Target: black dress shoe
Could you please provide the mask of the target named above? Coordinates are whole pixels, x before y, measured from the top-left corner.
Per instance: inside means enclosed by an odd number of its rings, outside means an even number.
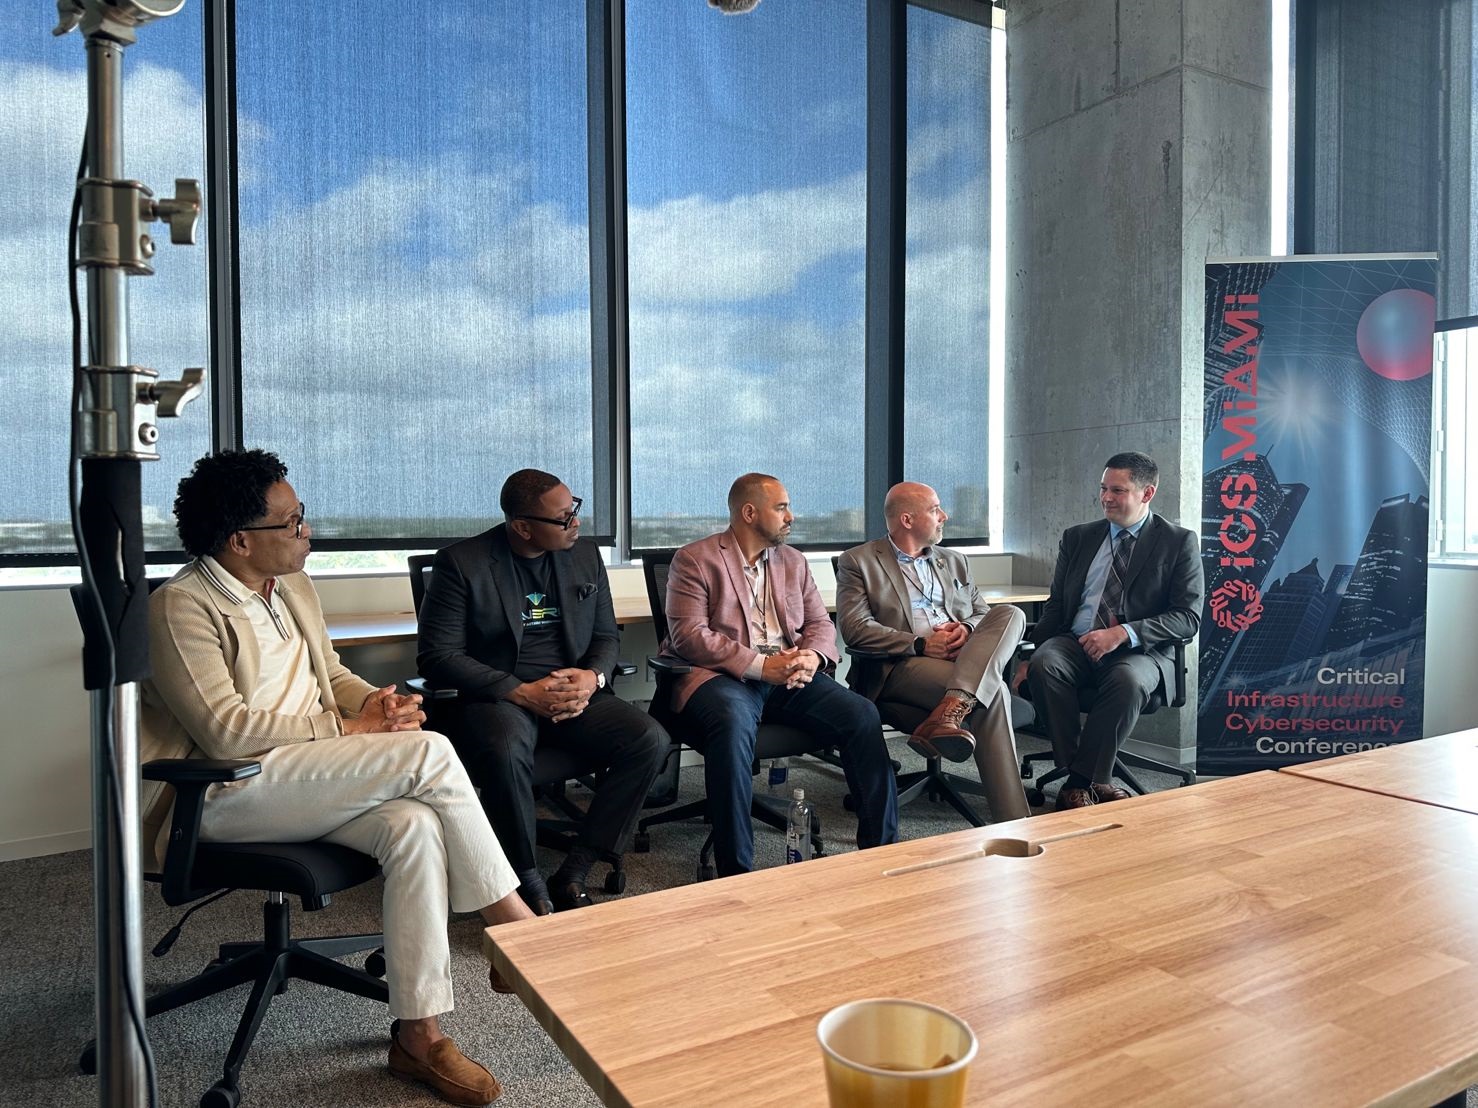
[[[582,886],[573,882],[554,884],[550,891],[553,911],[562,911],[593,906],[594,902]]]

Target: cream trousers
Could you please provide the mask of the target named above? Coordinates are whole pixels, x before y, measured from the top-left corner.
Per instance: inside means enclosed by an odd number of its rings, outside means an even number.
[[[345,736],[277,747],[260,757],[262,773],[241,782],[210,786],[202,820],[202,839],[217,841],[331,841],[374,856],[384,873],[382,912],[390,1012],[395,1018],[412,1019],[438,1015],[453,1009],[447,912],[473,912],[509,895],[519,884],[491,828],[462,765],[448,740],[439,734],[422,731]]]

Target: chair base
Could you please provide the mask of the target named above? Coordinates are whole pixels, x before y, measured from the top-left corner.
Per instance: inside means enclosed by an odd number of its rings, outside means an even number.
[[[932,801],[945,800],[973,827],[980,827],[987,824],[961,794],[962,787],[968,789],[975,784],[967,779],[948,774],[942,768],[942,761],[938,756],[927,758],[925,770],[898,774],[896,779],[897,793],[897,803],[899,808],[922,795]],[[975,785],[974,792],[980,787]]]
[[[1197,783],[1194,770],[1164,762],[1121,750],[1114,761],[1113,776],[1123,781],[1128,788],[1137,795],[1145,795],[1149,790],[1134,776],[1129,767],[1152,770],[1181,778],[1182,787]],[[1056,766],[1027,790],[1029,804],[1035,807],[1045,803],[1044,787],[1067,776],[1067,769]],[[1021,762],[1021,775],[1024,780],[1032,780],[1035,773],[1034,762],[1054,760],[1054,754],[1051,750],[1023,755]]]
[[[261,943],[231,943],[220,946],[217,959],[201,974],[146,999],[146,1019],[249,982],[253,986],[224,1062],[222,1077],[202,1098],[202,1103],[235,1104],[239,1099],[239,1073],[273,996],[285,991],[289,980],[304,980],[388,1004],[388,985],[374,975],[333,961],[337,957],[383,946],[383,935],[371,934],[300,940],[290,938],[290,906],[285,899],[271,898],[263,904],[264,938]],[[96,1073],[96,1041],[88,1043],[78,1063],[84,1072]]]

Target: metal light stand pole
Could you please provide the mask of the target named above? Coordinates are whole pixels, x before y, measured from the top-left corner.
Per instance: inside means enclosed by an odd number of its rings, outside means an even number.
[[[80,26],[87,52],[88,119],[85,175],[80,183],[82,219],[74,264],[87,270],[87,345],[74,428],[82,457],[81,527],[84,580],[94,585],[99,606],[85,631],[84,680],[92,699],[93,847],[96,938],[97,1074],[100,1106],[132,1106],[148,1102],[144,1056],[140,918],[141,863],[139,818],[138,681],[148,676],[147,602],[140,502],[141,461],[157,460],[158,418],[175,415],[202,390],[204,370],[187,369],[180,381],[159,381],[156,371],[129,362],[127,277],[152,274],[153,241],[143,228],[154,219],[168,221],[173,243],[192,243],[200,206],[199,183],[177,179],[175,198],[155,201],[149,189],[123,175],[122,56],[140,24],[178,12],[185,0],[58,0],[58,36]]]

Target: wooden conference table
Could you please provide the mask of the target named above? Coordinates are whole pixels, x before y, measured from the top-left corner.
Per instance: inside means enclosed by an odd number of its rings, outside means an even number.
[[[969,1080],[970,1105],[1432,1104],[1478,1080],[1478,822],[1469,814],[1266,771],[1083,810],[1053,814],[601,904],[591,909],[487,930],[489,956],[606,1105],[824,1105],[824,1077],[814,1034],[819,1017],[836,1004],[867,996],[903,996],[937,1004],[964,1016],[982,1040]],[[1120,827],[1052,845],[1032,858],[983,857],[901,876],[882,877],[887,868],[949,856],[1004,836],[1040,837],[1109,822]]]
[[[1281,772],[1412,801],[1478,814],[1478,728],[1440,737],[1428,738],[1286,768]]]
[[[326,621],[331,640],[337,648],[415,641],[417,632],[416,617],[412,610],[328,615]],[[980,590],[989,603],[1040,604],[1048,600],[1049,586],[1023,584],[1017,585],[982,586]],[[652,617],[647,597],[615,597],[614,605],[617,624],[622,626],[650,622]],[[835,610],[834,590],[824,589],[822,594],[829,610]]]

